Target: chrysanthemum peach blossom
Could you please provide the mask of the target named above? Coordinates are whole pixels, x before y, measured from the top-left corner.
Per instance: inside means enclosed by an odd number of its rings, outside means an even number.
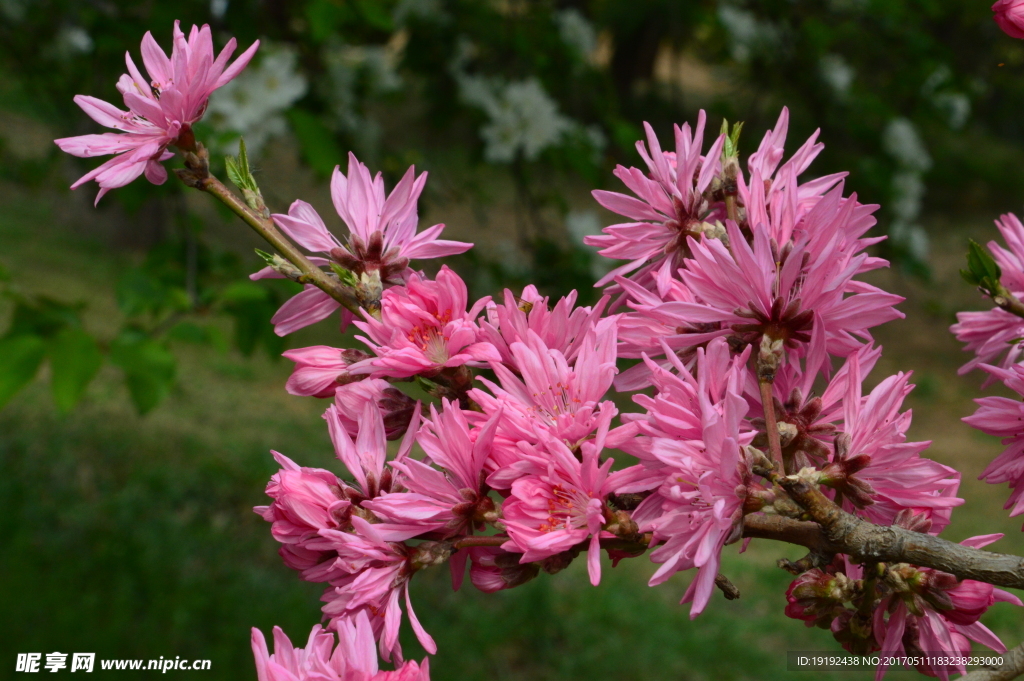
[[[72,185],[74,189],[94,179],[100,187],[96,203],[111,189],[127,185],[144,173],[149,181],[158,185],[166,181],[168,174],[160,163],[174,155],[166,149],[173,144],[190,150],[195,145],[191,126],[203,117],[210,94],[237,76],[251,59],[259,44],[258,40],[229,66],[228,62],[237,43],[233,37],[215,59],[210,26],[193,26],[187,40],[175,20],[172,51],[170,59],[148,31],[142,41],[142,56],[149,78],[143,76],[127,52],[126,59],[128,74],[122,75],[117,84],[128,112],[92,96],[78,95],[74,101],[97,123],[122,132],[85,135],[54,140],[62,150],[75,156],[88,157],[116,154],[113,158],[83,176]]]

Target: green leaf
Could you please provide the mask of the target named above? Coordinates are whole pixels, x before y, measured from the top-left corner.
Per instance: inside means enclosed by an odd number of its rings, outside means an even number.
[[[356,4],[363,19],[372,27],[387,32],[391,32],[394,28],[391,16],[386,10],[380,0],[356,0]]]
[[[79,327],[67,327],[56,335],[50,342],[49,353],[51,372],[51,382],[55,403],[62,412],[68,412],[78,403],[90,381],[94,378],[102,363],[102,355],[96,342],[89,334]]]
[[[79,325],[79,314],[84,305],[83,303],[68,304],[43,296],[34,296],[30,298],[18,296],[11,322],[6,336],[33,335],[47,338],[51,337],[67,326]]]
[[[37,335],[24,334],[0,340],[0,407],[4,406],[15,394],[33,379],[43,359],[45,352],[45,342]]]
[[[293,108],[287,114],[294,132],[298,140],[305,160],[312,169],[324,176],[329,175],[333,169],[339,162],[343,155],[332,134],[319,118],[305,110]]]
[[[126,382],[133,401],[140,414],[146,414],[167,396],[173,384],[176,372],[176,360],[166,347],[141,333],[131,330],[126,330],[111,344],[110,357],[111,361],[125,372]]]

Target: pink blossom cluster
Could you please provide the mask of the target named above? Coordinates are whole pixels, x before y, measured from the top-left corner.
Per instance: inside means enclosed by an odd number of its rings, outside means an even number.
[[[609,227],[598,239],[608,254],[634,258],[609,278],[607,294],[593,307],[578,306],[576,293],[554,302],[533,288],[473,301],[462,279],[445,266],[435,276],[409,272],[383,289],[379,309],[354,322],[362,348],[313,347],[289,352],[297,367],[287,386],[294,394],[335,398],[325,414],[345,476],[286,465],[267,486],[274,503],[257,509],[272,525],[286,562],[308,580],[327,583],[323,611],[330,630],[366,617],[384,659],[402,661],[398,638],[402,604],[421,645],[432,654],[436,646],[413,612],[410,585],[416,572],[447,562],[455,590],[466,579],[485,593],[518,587],[543,572],[559,572],[584,553],[591,583],[600,583],[605,553],[613,563],[648,552],[658,567],[649,584],[662,585],[678,572],[697,571],[682,597],[694,618],[707,607],[720,575],[723,550],[742,539],[745,517],[784,510],[773,476],[800,474],[850,512],[883,526],[911,518],[938,534],[958,504],[959,473],[922,455],[929,443],[907,441],[911,415],[901,404],[912,388],[909,374],[890,375],[868,391],[862,383],[881,355],[869,329],[902,315],[893,306],[902,300],[856,278],[888,263],[866,253],[874,208],[844,194],[841,176],[797,182],[820,148],[815,136],[783,164],[786,111],[749,162],[750,180],[723,153],[723,137],[702,155],[699,130],[676,129],[676,152],[662,152],[652,132],[639,148],[649,170],[621,169],[616,173],[640,198],[597,192],[598,200],[637,222]],[[965,636],[1002,650],[1002,644],[979,624],[944,611],[940,622],[880,587],[868,604],[870,641],[958,652]],[[984,585],[929,576],[957,604],[1011,599]],[[814,615],[845,644],[851,608],[837,607]],[[780,461],[769,462],[767,413],[773,414],[780,437]],[[841,574],[852,585],[864,585],[863,566],[849,563]],[[611,398],[613,388],[632,392],[638,412]],[[761,402],[765,367],[769,367],[770,411]],[[403,438],[397,454],[388,461],[386,440]],[[640,360],[619,375],[621,356]],[[904,566],[907,575],[932,575],[926,569]],[[823,580],[817,567],[799,579]],[[724,195],[726,182],[735,182],[735,195]],[[338,202],[342,216],[357,209]]]
[[[323,584],[323,627],[314,627],[305,648],[295,648],[278,628],[273,655],[256,629],[253,644],[259,681],[427,680],[429,664],[405,661],[398,638],[404,616],[426,652],[438,649],[413,609],[412,580],[418,572],[448,563],[454,590],[465,580],[486,593],[518,587],[545,572],[558,573],[584,554],[590,583],[599,584],[605,565],[648,553],[656,566],[649,585],[663,585],[680,572],[695,571],[681,598],[696,618],[723,582],[722,555],[731,544],[746,549],[745,525],[757,516],[806,517],[779,480],[800,480],[865,521],[937,534],[948,525],[960,483],[958,471],[922,456],[930,443],[908,441],[910,374],[896,373],[866,390],[863,383],[881,355],[870,330],[904,315],[894,308],[902,299],[857,277],[889,264],[866,250],[883,238],[869,235],[877,207],[845,194],[844,174],[804,178],[822,148],[816,132],[787,159],[788,110],[784,110],[742,168],[733,135],[721,134],[705,149],[706,115],[673,130],[673,148],[664,150],[650,125],[637,149],[645,167],[615,168],[629,193],[595,191],[596,202],[626,219],[586,240],[608,258],[626,261],[598,282],[605,294],[594,306],[579,305],[576,291],[555,301],[532,287],[474,300],[460,275],[443,265],[433,276],[413,268],[413,261],[464,253],[472,244],[439,239],[443,224],[418,232],[418,200],[427,179],[410,168],[391,191],[350,153],[346,174],[334,169],[331,200],[348,233],[339,239],[308,202],[271,217],[279,229],[358,296],[359,315],[343,310],[341,327],[356,326],[359,348],[316,346],[286,351],[296,367],[285,388],[292,394],[330,399],[324,417],[340,468],[307,468],[274,451],[280,469],[265,488],[271,503],[254,509],[269,525],[283,561],[306,581]],[[795,567],[785,614],[828,630],[848,651],[963,655],[974,641],[1003,652],[1003,643],[977,620],[994,602],[1022,602],[993,586],[914,565],[861,562],[839,555]],[[176,25],[171,58],[147,34],[142,46],[148,81],[127,57],[128,73],[118,84],[129,112],[85,96],[77,101],[97,121],[122,132],[57,140],[62,149],[81,156],[119,154],[75,183],[96,179],[103,194],[144,174],[154,183],[164,182],[168,146],[194,150],[192,130],[212,92],[239,73],[257,46],[228,66],[234,40],[215,59],[209,27],[193,28],[187,40]],[[963,370],[979,367],[1024,397],[1023,320],[1004,306],[962,316],[952,330],[977,355]],[[1020,400],[986,396],[968,422],[1009,445],[981,477],[1010,484],[1012,515],[1024,512],[1024,409]],[[1010,248],[989,245],[1007,297],[1024,296],[1024,225],[1012,215],[997,223]],[[311,283],[279,310],[272,321],[281,336],[325,319],[342,305]],[[993,7],[1010,35],[1018,3],[1002,0]],[[952,664],[920,670],[944,679],[964,669]],[[991,534],[963,542],[977,548],[999,538]],[[251,278],[282,276],[270,267]],[[396,669],[379,671],[377,654]]]

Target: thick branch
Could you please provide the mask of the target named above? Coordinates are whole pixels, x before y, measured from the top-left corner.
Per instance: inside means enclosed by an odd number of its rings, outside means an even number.
[[[774,401],[771,381],[763,378],[759,375],[758,380],[762,404],[765,416],[765,424],[770,456],[779,471],[784,471],[784,464],[781,449],[780,433],[774,410]]]
[[[1003,664],[994,668],[986,668],[978,669],[960,677],[959,681],[1009,681],[1016,678],[1024,673],[1024,643],[1002,654]]]
[[[1004,587],[1024,589],[1024,559],[968,547],[926,534],[918,533],[895,526],[878,526],[850,514],[837,507],[815,487],[788,477],[779,481],[808,511],[815,522],[803,521],[777,516],[751,514],[744,517],[744,536],[771,539],[799,545],[821,554],[844,553],[862,563],[906,563],[940,570],[954,575],[959,579],[970,579]]]

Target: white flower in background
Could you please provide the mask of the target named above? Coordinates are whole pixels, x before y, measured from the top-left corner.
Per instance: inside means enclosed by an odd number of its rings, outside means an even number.
[[[958,92],[945,92],[937,94],[933,98],[933,102],[936,107],[945,114],[949,127],[954,130],[959,130],[966,124],[971,112],[971,105],[969,97],[966,94]]]
[[[562,41],[577,52],[584,59],[588,58],[595,50],[597,46],[597,35],[593,26],[580,11],[574,8],[570,8],[557,12],[554,16]]]
[[[85,54],[91,52],[93,48],[93,40],[84,28],[77,26],[65,26],[58,32],[57,39],[58,48],[62,53],[69,54]]]
[[[919,216],[926,188],[919,172],[911,171],[898,172],[893,176],[892,183],[894,199],[891,203],[890,208],[898,221],[909,223],[915,220]]]
[[[598,255],[599,247],[584,245],[584,237],[600,235],[603,227],[597,213],[591,209],[584,211],[569,211],[565,218],[565,227],[569,233],[570,239],[574,248],[581,248],[590,253],[590,274],[596,280],[604,276],[616,263],[612,260]]]
[[[573,122],[559,112],[556,102],[550,97],[536,78],[508,83],[483,108],[492,120],[479,131],[485,143],[485,157],[491,162],[511,162],[520,151],[527,161],[535,160],[543,150],[560,142],[563,135],[573,127]]]
[[[855,77],[855,71],[840,54],[826,54],[819,60],[819,68],[820,74],[825,83],[830,86],[837,98],[845,100]]]
[[[719,4],[717,15],[729,35],[732,55],[735,60],[742,62],[747,61],[755,52],[767,49],[778,43],[780,39],[780,33],[778,27],[767,21],[760,21],[754,13],[729,4]]]
[[[213,17],[217,19],[222,19],[226,13],[229,5],[229,0],[210,0],[210,12]]]
[[[19,22],[23,20],[26,14],[28,6],[31,0],[0,0],[0,13],[7,19],[12,22]]]
[[[371,96],[389,93],[401,89],[402,81],[396,70],[404,44],[399,41],[391,41],[397,44],[360,46],[348,45],[332,45],[326,48],[323,55],[328,74],[327,95],[332,104],[333,111],[341,126],[351,132],[358,129],[367,122],[359,112],[359,85],[365,86],[365,94]]]
[[[883,132],[883,147],[905,169],[923,172],[931,168],[932,160],[913,123],[905,118],[899,117],[891,120]]]
[[[262,49],[262,58],[256,66],[251,66],[239,76],[223,87],[211,98],[207,111],[206,118],[217,132],[232,132],[244,137],[248,152],[255,154],[272,137],[284,134],[288,129],[282,113],[307,92],[307,78],[297,69],[298,59],[295,49],[285,46],[276,46]],[[220,151],[237,154],[238,143],[234,140]]]
[[[928,238],[924,230],[914,223],[919,216],[926,188],[922,178],[923,173],[931,168],[932,160],[913,123],[906,118],[896,118],[890,121],[883,133],[883,147],[896,161],[900,168],[894,175],[892,181],[892,200],[890,208],[895,218],[889,230],[890,237],[918,260],[925,260],[928,250]]]
[[[398,26],[404,25],[409,18],[428,19],[438,22],[447,20],[448,16],[444,13],[442,4],[440,0],[400,0],[392,12],[393,21]]]

